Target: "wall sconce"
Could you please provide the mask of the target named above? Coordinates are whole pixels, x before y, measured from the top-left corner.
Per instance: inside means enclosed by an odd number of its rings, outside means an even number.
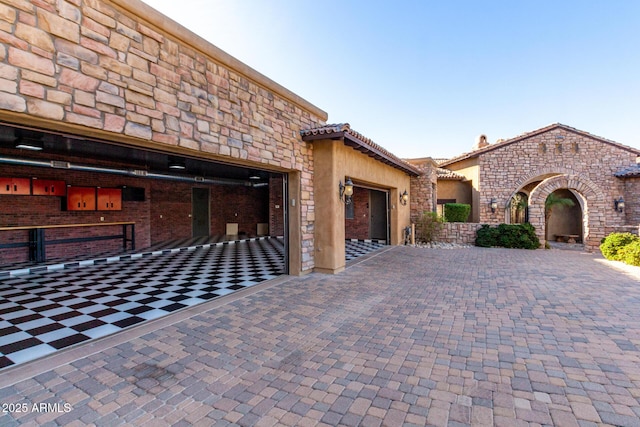
[[[492,198],[490,202],[490,208],[492,213],[495,213],[498,207],[498,205],[496,199]]]
[[[339,186],[340,200],[344,201],[345,204],[350,204],[352,200],[353,190],[353,184],[350,178],[347,177],[344,186],[340,180]]]
[[[625,203],[622,196],[621,195],[619,199],[614,199],[614,209],[619,212],[623,212],[624,211]]]
[[[406,206],[409,198],[409,196],[406,190],[406,188],[403,193],[399,195],[400,199],[400,203],[404,206]]]
[[[178,170],[184,170],[186,167],[186,163],[184,159],[174,157],[170,157],[169,160],[168,165],[169,169]]]

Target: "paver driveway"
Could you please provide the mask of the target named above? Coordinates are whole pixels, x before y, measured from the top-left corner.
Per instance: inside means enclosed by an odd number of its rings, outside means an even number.
[[[564,251],[481,249],[442,250],[393,247],[334,276],[313,274],[263,289],[193,315],[108,348],[0,389],[0,403],[14,412],[0,414],[0,425],[36,424],[63,425],[227,425],[413,425],[460,426],[473,425],[640,426],[640,269],[619,270],[595,255]]]

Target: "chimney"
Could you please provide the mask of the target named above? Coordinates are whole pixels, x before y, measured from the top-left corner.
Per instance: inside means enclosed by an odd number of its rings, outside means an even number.
[[[485,147],[489,145],[488,140],[486,135],[482,134],[477,137],[474,145],[473,148],[474,151]]]

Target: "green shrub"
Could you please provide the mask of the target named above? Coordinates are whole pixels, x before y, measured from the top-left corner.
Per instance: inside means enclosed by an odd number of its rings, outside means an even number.
[[[476,238],[475,245],[481,247],[493,247],[498,246],[498,232],[497,228],[493,228],[486,224],[483,224],[476,234]]]
[[[422,215],[416,222],[415,229],[416,237],[416,241],[422,243],[428,243],[433,241],[442,228],[443,219],[434,212],[425,211]]]
[[[496,227],[491,227],[485,224],[477,231],[476,238],[476,245],[482,247],[501,247],[510,248],[537,249],[540,245],[539,239],[535,233],[535,228],[529,223],[523,224],[501,224]]]
[[[620,260],[627,264],[635,266],[640,266],[640,239],[635,239],[635,240],[623,247],[619,249],[618,254]]]
[[[444,218],[445,222],[467,222],[471,210],[471,206],[469,204],[455,203],[446,203],[444,206]]]
[[[640,240],[638,237],[630,233],[612,233],[606,237],[600,246],[600,249],[604,257],[610,260],[615,260],[622,261],[620,252],[623,248],[632,243]]]

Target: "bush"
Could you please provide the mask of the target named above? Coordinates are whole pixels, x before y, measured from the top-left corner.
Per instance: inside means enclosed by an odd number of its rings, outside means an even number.
[[[610,260],[616,260],[621,261],[621,250],[632,243],[640,240],[640,238],[630,233],[612,233],[606,237],[600,246],[600,249],[604,257]]]
[[[493,228],[486,224],[483,224],[476,234],[476,238],[475,245],[481,247],[493,247],[498,246],[498,232],[497,228]]]
[[[539,239],[535,233],[535,228],[529,223],[523,224],[501,224],[496,227],[491,227],[485,224],[477,231],[476,238],[476,245],[482,247],[501,247],[510,248],[537,249],[540,245]]]
[[[444,218],[445,222],[467,222],[468,218],[472,207],[468,204],[456,203],[446,203],[444,206]]]
[[[443,219],[436,214],[438,213],[425,211],[422,215],[416,222],[415,231],[416,229],[416,241],[422,243],[428,243],[433,241],[442,228]]]
[[[635,239],[635,240],[623,247],[619,249],[618,254],[620,260],[627,264],[635,266],[640,266],[640,239]]]

